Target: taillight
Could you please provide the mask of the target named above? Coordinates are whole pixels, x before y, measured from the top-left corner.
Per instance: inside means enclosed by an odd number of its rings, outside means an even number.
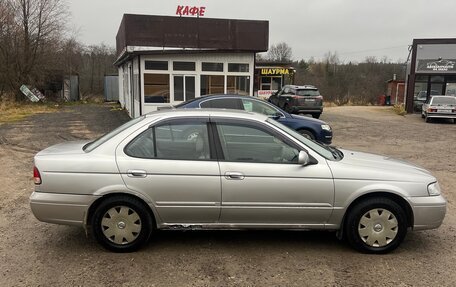
[[[34,182],[36,185],[40,185],[42,183],[41,176],[38,169],[36,168],[38,167],[34,167],[33,172]]]
[[[426,111],[431,112],[437,112],[437,109],[430,108]]]
[[[323,96],[320,95],[316,97],[316,99],[323,100]]]

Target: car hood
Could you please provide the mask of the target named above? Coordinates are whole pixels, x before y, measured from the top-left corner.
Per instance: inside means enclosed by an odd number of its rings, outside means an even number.
[[[337,162],[330,163],[335,178],[352,178],[380,180],[409,181],[419,181],[428,182],[436,180],[429,171],[417,165],[401,160],[385,156],[362,152],[341,149],[344,155],[343,159]]]
[[[74,154],[84,154],[83,148],[86,144],[90,142],[91,141],[86,140],[84,141],[76,141],[66,142],[54,145],[43,150],[38,153],[37,156],[49,155],[53,155]]]
[[[305,116],[298,115],[292,114],[290,114],[291,118],[301,120],[305,120],[309,122],[313,122],[317,124],[327,124],[327,123],[321,120],[312,118]]]

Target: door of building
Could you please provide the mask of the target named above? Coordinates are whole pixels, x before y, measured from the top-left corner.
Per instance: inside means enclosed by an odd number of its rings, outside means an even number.
[[[174,102],[186,101],[195,98],[195,76],[193,75],[175,75],[174,78]]]

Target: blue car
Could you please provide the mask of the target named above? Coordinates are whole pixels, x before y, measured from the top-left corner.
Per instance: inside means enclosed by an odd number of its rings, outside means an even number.
[[[242,110],[264,114],[272,117],[284,125],[297,131],[304,136],[310,139],[326,144],[331,144],[333,135],[331,128],[328,124],[320,120],[298,115],[290,114],[282,110],[276,106],[260,99],[248,96],[232,95],[210,95],[197,98],[182,103],[175,106],[175,108],[221,108]]]

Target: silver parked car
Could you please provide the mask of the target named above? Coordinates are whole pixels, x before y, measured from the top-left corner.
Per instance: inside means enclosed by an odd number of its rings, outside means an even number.
[[[190,110],[168,110],[152,113],[132,120],[94,142],[69,142],[50,147],[36,154],[34,173],[36,188],[30,199],[33,213],[41,221],[90,227],[96,239],[105,247],[114,251],[123,252],[135,250],[147,241],[155,229],[224,229],[255,228],[336,230],[340,238],[346,238],[350,245],[363,252],[384,253],[395,249],[403,240],[408,229],[420,230],[436,228],[441,225],[446,211],[446,203],[436,179],[427,170],[405,162],[382,156],[319,145],[267,116],[240,111]]]
[[[433,96],[423,103],[421,116],[425,119],[426,122],[433,118],[442,118],[453,119],[453,122],[456,123],[456,97],[452,96]]]

